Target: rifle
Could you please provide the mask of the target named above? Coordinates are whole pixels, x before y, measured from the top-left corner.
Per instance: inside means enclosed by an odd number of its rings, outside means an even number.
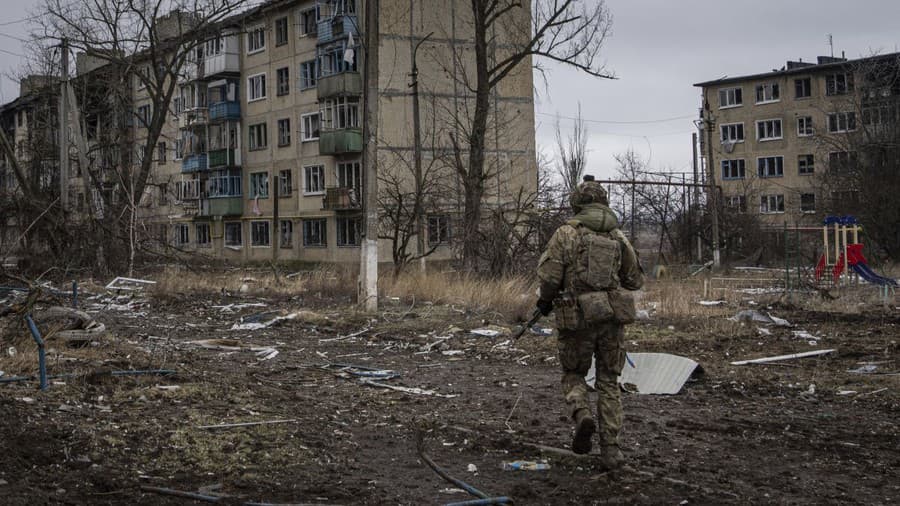
[[[516,340],[520,338],[524,334],[526,330],[530,328],[540,319],[542,315],[540,309],[535,309],[531,319],[518,331],[513,335],[513,339]]]

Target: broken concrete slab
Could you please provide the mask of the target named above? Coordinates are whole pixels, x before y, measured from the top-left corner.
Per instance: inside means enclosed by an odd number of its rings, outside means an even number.
[[[618,380],[619,384],[631,384],[637,386],[637,392],[641,394],[660,395],[673,395],[678,393],[690,377],[698,370],[699,364],[695,361],[685,357],[662,353],[628,353],[629,364],[625,366]],[[586,383],[593,384],[596,375],[594,362],[585,377]]]

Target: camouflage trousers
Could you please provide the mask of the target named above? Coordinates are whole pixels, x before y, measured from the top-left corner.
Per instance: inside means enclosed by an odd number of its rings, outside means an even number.
[[[618,436],[622,426],[623,414],[620,389],[617,381],[625,362],[624,337],[624,325],[617,323],[605,323],[589,329],[569,330],[559,329],[558,348],[562,371],[562,387],[567,409],[567,414],[573,418],[578,409],[591,409],[588,400],[588,386],[584,378],[590,369],[592,357],[596,357],[596,372],[595,387],[598,393],[597,408],[600,440],[602,444],[618,444]]]

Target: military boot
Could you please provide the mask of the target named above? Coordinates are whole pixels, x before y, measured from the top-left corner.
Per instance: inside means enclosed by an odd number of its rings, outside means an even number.
[[[572,445],[572,451],[577,454],[586,454],[591,451],[592,443],[592,436],[596,430],[596,424],[589,409],[579,409],[575,414],[575,433]]]
[[[604,468],[608,470],[615,470],[622,466],[624,462],[624,456],[616,443],[604,443],[601,447],[601,462]]]

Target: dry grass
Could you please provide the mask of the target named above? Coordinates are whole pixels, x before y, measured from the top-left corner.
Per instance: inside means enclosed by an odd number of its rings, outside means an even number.
[[[199,272],[170,267],[149,278],[157,282],[152,291],[157,294],[185,293],[189,294],[218,292],[241,293],[270,296],[274,295],[289,296],[301,294],[315,294],[323,297],[338,296],[351,296],[356,294],[357,280],[357,272],[353,267],[337,265],[293,273],[282,273],[271,270],[251,269],[234,270],[223,272]]]
[[[533,310],[536,297],[536,286],[534,280],[519,276],[494,279],[477,277],[454,273],[429,273],[424,275],[420,274],[403,274],[396,281],[384,283],[383,293],[388,296],[401,298],[404,302],[427,301],[437,304],[458,306],[473,311],[498,313],[506,320],[518,320],[527,319]]]

